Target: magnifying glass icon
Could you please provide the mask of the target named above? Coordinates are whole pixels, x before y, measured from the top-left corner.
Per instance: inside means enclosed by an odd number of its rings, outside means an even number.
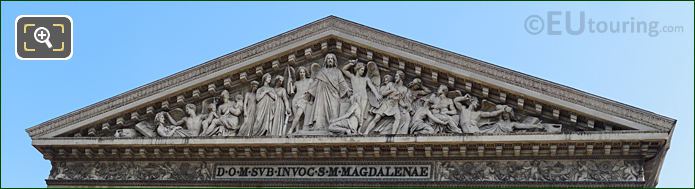
[[[50,42],[50,34],[49,30],[44,27],[38,27],[34,32],[34,38],[38,43],[42,43],[46,44],[48,48],[52,48],[52,44]]]

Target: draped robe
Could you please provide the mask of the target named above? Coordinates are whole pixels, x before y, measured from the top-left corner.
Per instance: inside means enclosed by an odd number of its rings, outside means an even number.
[[[269,93],[274,93],[274,89],[268,86],[264,86],[257,89],[256,96],[255,100],[258,102],[256,108],[256,115],[253,128],[252,129],[251,136],[263,136],[267,135],[271,128],[273,124],[275,100],[271,98]]]
[[[306,112],[305,119],[306,123],[310,126],[304,128],[311,128],[311,130],[327,130],[329,123],[328,121],[338,117],[340,112],[340,98],[346,94],[349,89],[349,86],[340,70],[334,67],[327,67],[322,69],[317,73],[315,75],[314,81],[308,91],[314,98],[313,106],[311,111]]]
[[[237,136],[252,136],[251,133],[253,132],[253,128],[255,120],[256,104],[256,99],[255,101],[256,96],[255,91],[250,91],[245,94],[245,101],[244,99],[245,104],[243,104],[244,121],[239,130]]]

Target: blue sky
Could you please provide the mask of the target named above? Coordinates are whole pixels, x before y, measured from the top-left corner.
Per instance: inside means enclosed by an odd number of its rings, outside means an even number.
[[[1,75],[2,187],[43,187],[51,166],[32,146],[25,129],[50,119],[134,88],[329,15],[334,15],[411,39],[479,59],[674,118],[678,120],[673,140],[661,173],[659,187],[693,187],[693,2],[666,3],[644,2],[612,2],[608,3],[569,2],[565,3],[535,2],[531,3],[513,2],[480,3],[476,2],[347,2],[327,3],[305,2],[298,3],[286,2],[203,2],[199,3],[179,2],[2,2],[2,68]],[[68,14],[74,19],[74,55],[69,61],[20,61],[14,57],[14,20],[20,14]],[[643,33],[591,33],[587,31],[578,35],[571,35],[561,29],[562,35],[550,35],[545,32],[535,35],[530,34],[524,27],[528,16],[535,15],[545,19],[549,11],[563,11],[558,20],[563,20],[567,10],[573,17],[582,13],[596,21],[656,21],[661,26],[682,26],[684,31],[667,33],[663,32],[653,37]]]

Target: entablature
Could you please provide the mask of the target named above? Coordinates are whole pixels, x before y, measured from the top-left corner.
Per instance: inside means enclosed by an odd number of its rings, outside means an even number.
[[[128,139],[118,138],[63,138],[37,139],[32,143],[48,159],[148,159],[227,158],[237,159],[258,158],[274,159],[281,158],[427,158],[502,158],[541,157],[552,158],[573,157],[594,158],[627,157],[649,159],[662,150],[665,141],[661,138],[669,134],[655,132],[589,133],[579,134],[550,134],[536,133],[508,135],[458,135],[422,136],[374,136],[352,137],[328,136],[304,137],[255,137],[221,138],[217,137],[207,138],[132,138]]]

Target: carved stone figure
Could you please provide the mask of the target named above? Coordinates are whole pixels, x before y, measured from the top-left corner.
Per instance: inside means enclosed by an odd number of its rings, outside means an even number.
[[[168,114],[165,112],[160,112],[155,115],[155,119],[156,131],[159,136],[164,137],[188,137],[187,132],[183,131],[184,130],[182,127],[173,125],[166,120],[165,116]]]
[[[498,169],[497,162],[493,161],[488,161],[490,162],[487,162],[483,169],[483,180],[486,181],[497,181],[499,180],[496,170]]]
[[[176,168],[177,168],[175,164],[172,164],[168,162],[163,163],[165,164],[159,165],[162,175],[159,177],[155,179],[160,180],[168,180],[173,178],[173,174],[176,172]]]
[[[369,97],[369,102],[371,106],[375,108],[379,106],[379,101],[382,99],[377,99],[378,93],[378,87],[381,86],[381,76],[378,65],[373,61],[369,61],[366,66],[367,70],[366,77],[367,77],[371,80],[373,85],[377,87],[377,88],[372,89],[372,90],[377,93],[366,93]],[[368,113],[368,111],[366,112],[362,112],[364,113]]]
[[[201,114],[202,114],[204,119],[201,123],[203,129],[199,135],[202,136],[210,136],[217,135],[219,130],[220,122],[220,115],[218,114],[217,105],[217,98],[211,98],[203,101],[203,107],[205,108]]]
[[[636,180],[641,179],[643,173],[642,173],[641,169],[640,169],[633,163],[627,161],[623,161],[623,165],[618,167],[617,169],[622,169],[622,179],[627,180]]]
[[[59,180],[68,179],[69,179],[66,173],[67,171],[67,167],[65,162],[61,162],[53,166],[52,171],[53,172],[49,175],[49,179]]]
[[[516,122],[512,121],[513,113],[512,108],[505,105],[504,107],[491,113],[495,113],[501,110],[500,120],[489,126],[481,129],[480,132],[485,133],[509,133],[515,130],[536,129],[543,129],[544,127],[540,124],[531,124]]]
[[[224,136],[235,136],[240,127],[240,123],[239,116],[241,115],[243,106],[243,97],[240,95],[236,95],[234,101],[231,100],[229,92],[225,90],[220,94],[223,100],[223,104],[220,105],[218,109],[218,114],[220,115],[219,122],[221,126],[218,130],[219,135]]]
[[[196,180],[208,180],[210,179],[212,174],[211,173],[210,171],[207,163],[204,162],[199,165],[201,166],[197,168],[195,172],[198,174],[196,178]]]
[[[275,103],[278,97],[274,89],[270,85],[272,79],[271,74],[267,73],[262,76],[263,85],[256,92],[255,100],[257,101],[256,115],[253,128],[250,136],[262,136],[267,135],[273,125]]]
[[[327,131],[328,121],[339,116],[340,104],[340,98],[350,94],[351,90],[342,74],[340,70],[336,68],[337,64],[337,58],[334,54],[330,53],[324,57],[324,67],[314,73],[314,80],[307,93],[314,97],[313,108],[310,114],[305,115],[305,119],[309,122],[311,126],[310,130]]]
[[[203,116],[205,115],[200,115],[196,113],[196,105],[190,103],[185,105],[185,111],[187,115],[179,120],[178,121],[174,119],[171,115],[167,113],[166,116],[172,124],[178,126],[185,123],[186,128],[184,131],[186,134],[186,136],[199,136],[200,133],[203,126]]]
[[[309,89],[309,85],[313,82],[313,78],[308,78],[309,73],[305,67],[300,66],[297,69],[298,78],[295,83],[288,88],[290,94],[294,94],[291,102],[292,104],[293,117],[292,124],[290,128],[287,133],[293,133],[303,128],[304,127],[297,127],[305,125],[299,121],[303,118],[308,101],[308,95],[306,95]]]
[[[350,99],[350,103],[351,105],[345,113],[339,117],[331,120],[328,122],[330,123],[328,129],[331,133],[338,135],[352,135],[358,133],[357,128],[358,130],[360,115],[362,115],[361,108],[359,102],[358,97],[353,95]]]
[[[440,85],[437,91],[437,94],[432,96],[432,104],[431,109],[433,115],[442,121],[447,123],[439,126],[438,131],[448,133],[461,133],[462,131],[458,126],[459,118],[456,116],[457,112],[455,107],[454,102],[451,98],[447,97],[448,91],[449,93],[448,87],[444,85]]]
[[[102,167],[97,165],[100,163],[96,162],[95,163],[90,165],[90,164],[87,165],[89,170],[87,173],[86,178],[92,180],[100,180],[104,178],[100,174]]]
[[[586,161],[581,160],[576,162],[576,169],[575,174],[573,178],[573,180],[580,181],[585,181],[590,180],[589,175],[589,169]]]
[[[455,105],[460,111],[459,116],[459,123],[462,129],[462,133],[479,133],[480,131],[479,126],[480,128],[479,122],[482,118],[489,117],[493,117],[498,115],[504,111],[504,109],[498,109],[494,111],[488,112],[480,111],[478,110],[479,102],[477,98],[467,94],[461,97],[457,97],[453,100]],[[468,101],[468,106],[464,105],[463,101]]]
[[[532,181],[548,181],[549,175],[549,169],[548,171],[549,162],[545,160],[532,160],[527,163],[524,163],[523,168],[523,173],[528,175],[524,175],[530,178],[527,178]]]
[[[418,108],[423,106],[423,102],[425,102],[421,99],[425,99],[426,95],[430,94],[431,90],[426,87],[422,85],[422,81],[418,78],[414,78],[407,86],[409,89],[407,94],[406,92],[406,98],[410,103],[411,101],[413,109],[418,109]],[[426,107],[429,108],[429,106]]]
[[[386,129],[390,129],[392,134],[408,134],[408,126],[410,122],[409,112],[406,111],[410,105],[404,101],[404,96],[408,89],[403,84],[404,72],[398,70],[394,78],[395,82],[391,81],[388,75],[384,78],[386,85],[382,86],[379,90],[380,95],[386,97],[381,102],[378,108],[373,111],[375,115],[369,123],[363,134],[365,135],[372,131],[375,125],[385,116],[389,116],[395,118],[390,128],[383,128],[378,130]]]
[[[434,128],[432,127],[432,123],[428,123],[427,120],[435,123],[442,124],[446,124],[446,123],[434,116],[429,109],[430,101],[428,98],[424,98],[422,106],[416,108],[415,112],[412,117],[412,121],[410,127],[410,134],[417,134],[415,135],[424,134],[435,134],[436,132]]]
[[[369,106],[369,96],[368,92],[373,94],[377,101],[381,101],[381,95],[377,92],[378,90],[370,78],[367,77],[366,72],[366,67],[364,63],[361,63],[356,60],[352,60],[343,67],[341,71],[350,79],[353,92],[352,96],[354,97],[358,106],[361,114],[357,115],[358,125],[361,126],[366,122],[367,114]],[[349,68],[354,66],[354,75],[349,70]],[[378,70],[371,70],[371,72],[376,71],[378,72]]]
[[[270,128],[270,136],[285,136],[286,130],[287,122],[292,113],[287,95],[286,90],[283,86],[284,77],[278,75],[275,79],[275,85],[274,92],[276,95],[273,113],[274,119],[273,117],[273,122]]]
[[[480,132],[485,133],[509,133],[513,132],[517,130],[538,130],[548,132],[560,132],[562,125],[558,124],[550,124],[540,123],[540,121],[527,123],[528,122],[517,122],[513,120],[514,115],[514,111],[510,106],[502,105],[497,108],[503,111],[500,115],[500,120],[491,125],[483,128],[481,128]],[[537,118],[532,120],[538,120]],[[530,118],[526,120],[531,120]]]
[[[256,92],[259,83],[256,81],[250,81],[250,90],[245,94],[243,102],[243,116],[244,120],[242,125],[239,130],[237,136],[251,136],[254,127],[256,111]]]
[[[365,135],[369,134],[380,119],[387,110],[393,111],[394,113],[388,111],[391,115],[395,114],[396,109],[391,107],[397,107],[397,101],[393,99],[387,98],[383,98],[383,96],[392,92],[395,91],[394,86],[393,77],[387,74],[383,76],[382,86],[380,86],[378,91],[380,96],[382,96],[382,100],[380,101],[378,106],[372,112],[376,115],[370,121],[365,129],[362,134]],[[378,116],[379,120],[374,119]]]

